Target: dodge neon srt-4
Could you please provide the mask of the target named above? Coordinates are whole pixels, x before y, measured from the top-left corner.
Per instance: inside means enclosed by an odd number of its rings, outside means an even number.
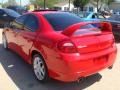
[[[61,81],[68,82],[79,80],[79,79],[96,73],[106,68],[113,66],[115,59],[117,50],[115,45],[113,33],[112,35],[112,29],[110,24],[106,22],[83,22],[83,20],[77,16],[73,14],[67,12],[53,11],[35,11],[26,14],[19,17],[4,28],[4,30],[2,34],[3,40],[3,45],[5,49],[10,49],[17,53],[27,62],[33,66],[33,70],[36,77],[39,81],[44,82],[50,78],[56,79]]]

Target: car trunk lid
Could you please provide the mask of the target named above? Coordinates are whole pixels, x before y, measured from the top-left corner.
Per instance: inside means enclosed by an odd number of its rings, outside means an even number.
[[[112,34],[111,25],[109,23],[103,22],[87,22],[83,23],[81,25],[81,23],[73,25],[69,27],[61,33],[63,33],[65,35],[69,36],[71,40],[75,45],[78,51],[78,52],[83,53],[88,53],[97,51],[105,49],[111,47],[114,42],[114,38]],[[92,25],[90,24],[94,24],[92,28],[89,28],[88,25]],[[84,29],[82,26],[85,26]],[[83,28],[81,30],[80,26],[81,27]],[[97,25],[97,29],[96,27]]]

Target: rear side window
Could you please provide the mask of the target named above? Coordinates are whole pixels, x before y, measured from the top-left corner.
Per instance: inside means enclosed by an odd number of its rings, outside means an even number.
[[[49,14],[45,14],[44,16],[54,29],[54,30],[59,31],[63,30],[68,27],[74,24],[81,22],[83,20],[81,18],[74,14],[68,13],[53,13]]]
[[[27,19],[28,15],[24,15],[19,17],[15,20],[17,23],[24,24],[25,20]]]
[[[39,23],[37,19],[38,18],[33,15],[29,15],[29,17],[27,19],[25,23],[26,28],[27,28],[32,31],[34,32],[38,29],[39,25]]]

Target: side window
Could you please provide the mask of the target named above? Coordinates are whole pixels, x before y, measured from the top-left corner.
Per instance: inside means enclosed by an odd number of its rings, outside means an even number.
[[[95,19],[96,17],[96,15],[92,15],[92,19]]]
[[[26,28],[27,28],[34,32],[38,29],[39,25],[37,18],[38,17],[32,16],[34,15],[29,15],[29,16],[26,21],[25,24]]]
[[[28,15],[24,15],[19,17],[15,20],[17,23],[24,24],[25,20],[27,19]]]
[[[23,26],[25,21],[26,20],[28,15],[25,15],[21,16],[16,19],[11,23],[13,27],[19,29],[19,30],[23,30]]]

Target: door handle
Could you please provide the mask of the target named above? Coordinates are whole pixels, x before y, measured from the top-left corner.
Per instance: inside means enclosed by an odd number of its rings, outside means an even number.
[[[28,39],[27,42],[31,42],[32,41]]]

